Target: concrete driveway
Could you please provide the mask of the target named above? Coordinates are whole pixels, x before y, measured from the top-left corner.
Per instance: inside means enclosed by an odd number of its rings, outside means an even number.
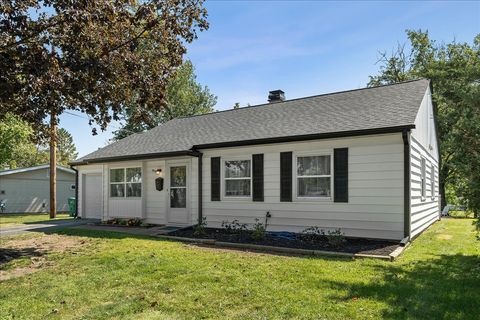
[[[89,219],[80,219],[74,220],[68,219],[70,220],[59,220],[42,222],[11,226],[12,227],[0,227],[0,236],[9,236],[22,234],[27,232],[36,231],[41,232],[46,231],[57,228],[66,227],[70,227],[93,223],[97,222],[97,220]]]

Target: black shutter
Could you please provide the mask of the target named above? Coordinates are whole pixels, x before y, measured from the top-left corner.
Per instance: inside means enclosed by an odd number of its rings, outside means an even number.
[[[252,157],[253,173],[252,182],[253,188],[253,192],[252,201],[264,201],[264,154],[255,154]]]
[[[280,155],[280,201],[285,202],[292,202],[292,152],[281,152]]]
[[[334,202],[348,202],[348,148],[339,148],[334,150]]]
[[[211,160],[211,201],[220,201],[220,179],[221,181],[220,174],[220,157],[212,157]]]

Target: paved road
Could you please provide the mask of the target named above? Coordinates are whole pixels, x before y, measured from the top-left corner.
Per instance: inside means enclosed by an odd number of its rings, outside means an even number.
[[[81,225],[93,222],[95,220],[83,219],[76,220],[60,220],[50,221],[38,223],[34,223],[19,225],[8,227],[0,227],[0,236],[6,236],[17,235],[32,231],[37,231],[42,232],[47,230],[52,229],[63,227],[69,227]]]

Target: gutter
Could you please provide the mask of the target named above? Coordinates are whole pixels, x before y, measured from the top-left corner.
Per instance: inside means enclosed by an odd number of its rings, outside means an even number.
[[[279,137],[255,139],[213,143],[196,145],[191,149],[205,149],[225,147],[243,146],[263,144],[303,141],[310,140],[325,139],[346,137],[378,134],[395,133],[415,128],[415,125],[403,125],[401,126],[387,127],[370,129],[345,131],[314,134],[300,135]]]
[[[410,129],[404,129],[402,132],[402,137],[404,145],[404,238],[410,238],[411,232],[411,224],[410,201],[410,157]]]
[[[79,195],[78,188],[79,174],[77,169],[75,169],[73,165],[70,165],[70,167],[74,172],[75,170],[75,210],[76,214],[75,218],[77,218],[79,216],[78,207],[78,193]]]
[[[146,159],[151,159],[172,157],[179,156],[193,156],[197,157],[199,152],[194,150],[187,150],[183,151],[168,152],[158,153],[141,154],[127,155],[109,157],[97,158],[89,160],[75,161],[69,163],[70,166],[75,165],[85,165],[89,164],[109,162],[120,161],[124,161]]]

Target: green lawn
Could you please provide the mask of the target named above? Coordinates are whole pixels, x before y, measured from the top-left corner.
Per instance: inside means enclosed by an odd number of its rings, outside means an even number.
[[[51,220],[48,213],[22,213],[4,214],[0,213],[0,227],[4,227],[16,225],[26,224],[45,221]],[[70,218],[68,214],[57,214],[56,219],[65,219]]]
[[[471,211],[459,211],[451,210],[448,215],[451,217],[458,218],[472,218],[474,217],[474,213]]]
[[[71,319],[211,319],[398,319],[478,319],[480,312],[480,242],[470,219],[445,219],[432,227],[415,241],[398,261],[392,262],[368,259],[354,260],[333,258],[294,257],[214,249],[111,232],[95,232],[76,229],[62,229],[62,238],[71,242],[84,241],[81,246],[48,255],[46,266],[37,272],[3,281],[0,285],[0,319]],[[11,271],[28,263],[28,257],[4,264],[3,272]],[[10,237],[5,245],[20,241]]]

